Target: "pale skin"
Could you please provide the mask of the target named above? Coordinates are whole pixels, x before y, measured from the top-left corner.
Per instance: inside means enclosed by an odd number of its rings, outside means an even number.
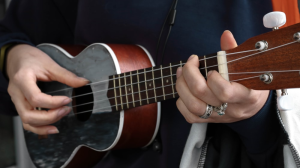
[[[177,107],[184,117],[189,123],[201,123],[205,122],[212,123],[230,123],[249,118],[256,114],[264,105],[269,95],[269,91],[260,91],[249,89],[242,85],[234,82],[230,82],[224,79],[220,74],[215,71],[211,71],[208,73],[207,82],[205,79],[200,73],[198,69],[199,65],[198,56],[192,55],[182,69],[178,67],[177,74],[176,90],[180,96],[176,103]],[[215,112],[207,119],[200,118],[205,112],[207,103],[213,106],[219,106],[223,103],[229,103],[224,116],[220,116]],[[231,32],[225,30],[221,37],[221,50],[228,50],[237,47],[237,44]]]
[[[72,100],[65,96],[51,96],[41,92],[35,83],[38,81],[58,81],[73,87],[78,87],[86,85],[89,81],[79,77],[56,64],[51,58],[37,48],[24,44],[14,46],[8,53],[7,60],[7,74],[10,80],[9,83],[8,91],[23,123],[24,129],[40,135],[53,134],[59,133],[59,130],[51,124],[59,120],[72,110],[66,106]],[[207,83],[198,70],[198,56],[192,56],[184,67],[177,70],[177,77],[176,88],[180,96],[177,102],[177,107],[185,118],[190,123],[208,122],[225,123],[234,122],[248,118],[256,114],[265,103],[270,91],[257,91],[249,89],[239,84],[233,82],[231,83],[222,78],[217,72],[211,72],[208,76]],[[224,102],[228,102],[228,107],[224,116],[218,116],[216,112],[208,119],[201,119],[200,117],[205,111],[207,103],[214,106],[219,106]],[[235,41],[232,35],[229,31],[225,31],[221,38],[221,46],[222,50],[227,50],[237,46]],[[47,111],[40,111],[35,109],[35,107],[41,107],[51,109]]]

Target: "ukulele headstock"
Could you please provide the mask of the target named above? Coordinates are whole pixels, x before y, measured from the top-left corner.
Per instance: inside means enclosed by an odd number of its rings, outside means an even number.
[[[288,27],[256,36],[249,39],[234,49],[226,51],[227,54],[228,70],[230,81],[235,81],[244,85],[249,88],[263,90],[272,90],[286,88],[295,88],[300,87],[300,23]],[[260,80],[259,76],[265,73],[271,73],[273,78],[268,84]],[[231,55],[230,53],[235,53],[238,52],[243,52],[245,53],[235,54]],[[250,52],[243,51],[255,50]],[[247,80],[240,80],[245,79]]]

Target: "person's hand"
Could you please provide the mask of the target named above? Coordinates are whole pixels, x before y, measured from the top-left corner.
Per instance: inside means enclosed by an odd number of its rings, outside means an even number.
[[[7,56],[7,74],[9,78],[9,84],[8,91],[19,115],[23,123],[24,129],[40,135],[53,134],[60,132],[55,126],[49,125],[59,120],[71,111],[70,107],[64,106],[71,102],[71,99],[65,96],[51,96],[41,92],[36,83],[38,81],[57,81],[68,85],[72,87],[79,87],[88,83],[88,80],[81,78],[61,67],[50,58],[50,57],[40,50],[29,45],[23,44],[19,44],[10,49]],[[51,110],[43,111],[35,110],[36,107],[46,108]]]
[[[199,70],[199,65],[198,56],[192,55],[184,66],[183,68],[178,68],[177,73],[176,89],[180,97],[178,99],[176,103],[179,110],[189,123],[199,123],[203,122],[216,123],[230,123],[249,118],[257,113],[264,105],[268,97],[269,91],[260,91],[249,89],[242,85],[234,82],[230,82],[226,80],[216,71],[210,71],[207,76],[207,82],[201,74]],[[224,116],[220,116],[214,111],[209,118],[205,119],[200,118],[205,112],[207,104],[218,107],[223,103],[229,103]],[[235,39],[230,31],[225,31],[221,37],[221,50],[228,50],[236,47],[237,45]]]

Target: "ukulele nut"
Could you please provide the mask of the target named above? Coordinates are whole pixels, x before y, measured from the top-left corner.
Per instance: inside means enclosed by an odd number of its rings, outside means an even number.
[[[298,32],[293,35],[294,40],[297,40],[295,41],[300,42],[300,32]]]
[[[261,51],[268,49],[268,43],[265,41],[259,41],[255,44],[255,48]]]
[[[261,81],[267,84],[270,84],[273,80],[273,75],[270,73],[266,73],[261,75],[260,74],[259,78]]]

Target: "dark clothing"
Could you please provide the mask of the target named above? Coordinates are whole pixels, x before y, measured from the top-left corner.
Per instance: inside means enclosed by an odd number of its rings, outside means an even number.
[[[139,44],[145,47],[155,60],[156,47],[162,25],[173,0],[156,1],[150,0],[109,0],[78,0],[78,7],[75,0],[13,0],[6,16],[0,25],[0,46],[11,42],[32,44],[36,45],[42,43],[71,44],[82,44],[87,45],[98,42],[111,43]],[[178,0],[176,19],[166,47],[165,57],[162,61],[161,53],[156,61],[158,64],[185,60],[192,54],[202,55],[216,52],[220,50],[220,37],[224,30],[231,30],[239,44],[253,36],[266,32],[270,30],[263,27],[262,20],[264,14],[272,11],[271,0],[212,0],[208,1],[190,0]],[[154,152],[150,147],[145,149],[133,149],[113,151],[97,166],[102,167],[123,167],[140,168],[178,167],[185,143],[189,132],[190,126],[176,108],[175,100],[169,100],[162,103],[162,112],[160,129],[158,133],[158,140],[162,145],[161,153]],[[264,108],[255,116],[250,119],[233,124],[227,124],[234,132],[237,142],[241,138],[246,148],[256,146],[251,153],[261,153],[271,150],[265,143],[276,142],[276,130],[271,128],[279,124],[274,117],[268,117],[274,113],[276,105],[269,100]],[[0,106],[1,112],[15,114],[14,108],[6,92],[7,82],[1,75],[0,82],[1,101]],[[267,129],[271,136],[262,133],[259,127],[248,129],[248,125],[258,124]],[[258,165],[266,165],[264,160],[250,157]],[[265,145],[264,151],[259,150]],[[275,136],[275,140],[270,138]],[[5,101],[10,103],[1,103]]]

